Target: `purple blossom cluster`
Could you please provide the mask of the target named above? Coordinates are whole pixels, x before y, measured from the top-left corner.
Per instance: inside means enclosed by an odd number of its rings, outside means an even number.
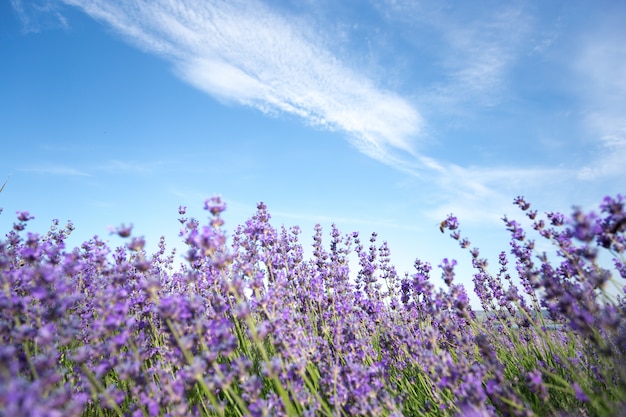
[[[26,231],[32,215],[22,211],[0,245],[0,416],[449,416],[618,415],[626,406],[626,303],[623,293],[615,295],[608,288],[626,277],[624,262],[626,219],[623,197],[605,198],[597,215],[576,209],[571,217],[549,212],[542,220],[521,196],[514,202],[525,213],[538,237],[554,244],[556,254],[537,253],[534,242],[516,220],[502,219],[511,235],[510,250],[499,255],[496,274],[461,232],[458,220],[452,214],[440,224],[472,257],[474,289],[482,308],[473,311],[467,289],[455,278],[456,261],[445,258],[437,265],[442,284],[434,283],[432,264],[416,259],[413,274],[399,275],[391,262],[390,248],[374,234],[365,239],[357,233],[342,234],[333,224],[327,243],[321,226],[315,228],[312,257],[305,259],[299,228],[274,228],[267,207],[260,202],[254,215],[234,231],[229,244],[221,216],[227,206],[218,196],[206,200],[204,207],[209,215],[207,224],[186,216],[186,208],[179,207],[180,235],[187,247],[184,264],[176,265],[176,251],[168,252],[163,237],[155,254],[146,253],[144,238],[134,236],[130,225],[112,230],[128,243],[113,250],[97,236],[70,251],[64,244],[74,225],[60,226],[57,220],[45,235]],[[611,255],[609,266],[602,264],[600,252]],[[350,257],[358,260],[351,271]]]

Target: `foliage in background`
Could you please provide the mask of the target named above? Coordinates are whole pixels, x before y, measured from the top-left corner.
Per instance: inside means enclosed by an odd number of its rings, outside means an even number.
[[[515,220],[503,219],[511,234],[510,251],[501,253],[496,274],[488,272],[487,262],[460,232],[456,217],[450,216],[440,226],[469,251],[474,268],[474,288],[484,311],[472,311],[466,289],[455,282],[455,260],[443,259],[438,266],[444,286],[432,284],[433,266],[416,259],[414,274],[399,276],[392,264],[386,242],[378,246],[376,233],[364,240],[357,232],[343,235],[333,226],[326,245],[321,227],[315,227],[312,259],[304,259],[299,227],[275,229],[262,202],[253,217],[237,228],[228,245],[221,216],[226,206],[217,196],[204,202],[210,215],[206,225],[185,216],[185,208],[180,208],[181,235],[188,247],[185,264],[177,267],[162,238],[157,254],[147,255],[142,237],[133,237],[131,227],[120,226],[115,232],[128,240],[126,246],[112,249],[96,237],[71,250],[64,243],[74,226],[56,221],[45,235],[25,231],[32,214],[21,212],[0,245],[0,414],[6,416],[395,416],[547,416],[556,415],[615,416],[626,406],[626,306],[622,297],[612,298],[606,287],[625,277],[624,255],[626,220],[623,197],[605,198],[598,214],[575,211],[570,218],[551,212],[542,220],[521,197],[514,200],[530,220],[535,233],[556,246],[558,258],[534,252],[535,243]],[[612,255],[613,268],[607,269],[598,264],[600,250]],[[357,273],[351,273],[348,260],[352,252],[358,259]]]

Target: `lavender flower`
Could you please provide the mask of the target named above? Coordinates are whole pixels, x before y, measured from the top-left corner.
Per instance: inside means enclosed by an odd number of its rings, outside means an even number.
[[[33,215],[19,211],[16,222],[0,244],[0,415],[98,415],[189,415],[193,416],[260,415],[542,415],[576,411],[599,416],[616,414],[625,403],[626,303],[622,297],[615,301],[604,291],[615,279],[609,265],[600,265],[603,250],[610,250],[617,277],[624,277],[624,230],[623,197],[604,199],[598,215],[575,210],[572,218],[550,212],[542,219],[521,196],[513,201],[533,223],[528,234],[516,220],[503,218],[511,235],[510,254],[500,252],[495,273],[490,273],[488,260],[461,235],[458,219],[451,214],[441,225],[468,253],[474,272],[474,289],[484,311],[484,318],[471,308],[468,294],[455,275],[457,261],[444,257],[439,263],[442,281],[431,280],[432,264],[416,259],[414,272],[400,277],[393,266],[390,248],[373,233],[367,243],[357,232],[342,234],[333,224],[326,243],[322,226],[315,226],[310,260],[304,254],[299,228],[273,227],[267,207],[261,202],[251,218],[235,230],[230,244],[222,227],[225,205],[218,196],[204,201],[209,218],[206,224],[186,216],[186,208],[178,208],[183,241],[188,245],[187,262],[176,269],[163,237],[155,254],[147,254],[144,238],[134,237],[125,246],[110,248],[96,236],[74,249],[64,247],[73,225],[60,228],[57,220],[46,234],[25,231]],[[532,232],[555,245],[556,254],[537,254]],[[131,228],[123,225],[114,232],[130,238]],[[356,254],[356,269],[351,270],[350,258]]]

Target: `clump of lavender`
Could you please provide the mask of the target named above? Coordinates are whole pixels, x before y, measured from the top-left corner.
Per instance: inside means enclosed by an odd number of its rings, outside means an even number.
[[[623,341],[625,306],[622,296],[607,291],[607,286],[617,284],[616,270],[620,278],[625,278],[620,270],[624,260],[623,232],[624,214],[623,197],[605,198],[600,207],[601,216],[594,213],[583,214],[580,209],[575,209],[571,219],[554,212],[546,213],[546,219],[539,219],[528,203],[520,196],[514,202],[532,222],[532,227],[538,234],[556,247],[556,254],[536,253],[534,240],[529,238],[519,223],[506,217],[502,219],[511,235],[510,252],[515,259],[516,274],[523,292],[519,291],[509,274],[507,253],[502,252],[499,259],[500,269],[495,276],[488,272],[486,260],[480,259],[478,248],[470,250],[476,272],[474,276],[475,291],[486,314],[485,328],[490,332],[499,332],[499,345],[506,360],[507,372],[519,380],[527,382],[526,393],[530,395],[533,411],[543,410],[555,413],[564,409],[579,409],[595,415],[611,415],[622,407],[625,401],[626,374],[624,364],[625,345]],[[464,249],[470,247],[469,241],[461,238],[455,218],[450,217],[441,225],[454,224],[452,235]],[[599,262],[599,251],[607,248],[612,257],[613,269]]]
[[[503,219],[511,235],[510,249],[499,254],[496,274],[490,273],[488,263],[460,232],[458,219],[451,215],[440,225],[470,253],[475,273],[472,281],[483,311],[472,310],[467,291],[455,277],[456,260],[444,258],[437,266],[442,283],[435,282],[432,264],[416,259],[414,273],[399,276],[392,264],[389,247],[374,234],[365,240],[357,233],[342,234],[333,224],[327,244],[321,226],[315,228],[312,257],[305,260],[299,227],[275,229],[266,206],[260,202],[256,213],[229,238],[223,229],[225,204],[218,196],[206,200],[204,207],[209,216],[206,223],[186,216],[186,208],[179,207],[180,234],[187,246],[184,264],[175,266],[175,252],[168,252],[163,237],[155,254],[146,253],[144,239],[133,234],[132,225],[111,230],[128,242],[113,249],[97,236],[70,250],[64,244],[74,225],[59,226],[58,220],[44,236],[26,230],[33,215],[22,211],[0,245],[0,416],[306,416],[369,415],[373,416],[542,415],[615,415],[626,403],[626,345],[625,302],[623,296],[613,297],[606,287],[626,277],[623,252],[626,223],[622,197],[604,199],[599,214],[585,214],[576,209],[570,218],[551,212],[542,221],[522,197],[514,201],[529,218],[536,233],[556,246],[556,254],[535,253],[535,243],[515,220]],[[611,253],[611,267],[601,263],[600,251]],[[350,255],[357,257],[356,272],[351,274]]]

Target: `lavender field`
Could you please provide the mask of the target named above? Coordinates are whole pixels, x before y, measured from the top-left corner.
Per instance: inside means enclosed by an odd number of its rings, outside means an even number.
[[[0,242],[0,415],[5,416],[428,416],[626,416],[626,304],[623,299],[626,216],[623,196],[604,198],[596,213],[536,213],[523,198],[514,199],[520,216],[533,227],[525,231],[513,217],[503,219],[512,240],[503,243],[500,258],[489,263],[460,231],[459,221],[451,215],[441,223],[441,230],[467,250],[467,260],[474,266],[473,289],[455,283],[455,260],[443,259],[435,266],[418,258],[413,272],[402,276],[393,267],[389,248],[372,237],[316,227],[311,258],[305,260],[300,229],[274,228],[265,204],[230,236],[225,236],[221,215],[227,206],[218,196],[205,201],[208,220],[187,219],[183,206],[179,209],[181,236],[188,248],[184,262],[161,241],[158,253],[146,254],[144,240],[124,225],[115,232],[128,241],[125,247],[111,248],[97,237],[73,249],[63,243],[74,228],[56,221],[47,233],[28,230],[32,214],[18,211],[15,223]],[[535,240],[553,244],[553,255],[535,251]],[[474,291],[481,303],[481,311],[472,311],[468,291]]]

